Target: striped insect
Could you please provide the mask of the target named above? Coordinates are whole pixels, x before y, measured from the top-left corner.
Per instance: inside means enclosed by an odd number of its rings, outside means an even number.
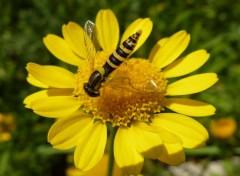
[[[88,82],[84,83],[83,87],[85,91],[88,95],[92,97],[96,97],[100,95],[100,91],[99,90],[101,86],[102,83],[106,81],[106,79],[109,75],[111,73],[123,63],[133,51],[136,45],[138,40],[142,33],[142,30],[138,30],[137,32],[128,37],[128,39],[123,42],[109,57],[104,65],[96,70],[91,74],[89,79]],[[94,23],[87,21],[84,28],[85,29],[85,33],[89,36],[93,43],[93,45],[92,46],[98,47],[99,46],[95,36],[97,32]],[[90,62],[94,62],[92,61],[93,60],[89,61],[91,65],[94,65]],[[95,50],[90,48],[89,48],[88,50]],[[128,78],[124,78],[125,80]],[[130,83],[129,86],[131,87]]]

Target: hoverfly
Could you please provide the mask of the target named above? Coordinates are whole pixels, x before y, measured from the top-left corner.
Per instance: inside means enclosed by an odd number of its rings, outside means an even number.
[[[141,29],[135,33],[130,36],[121,44],[117,48],[109,57],[103,66],[92,72],[89,78],[88,82],[84,83],[83,87],[85,91],[88,95],[92,97],[96,97],[100,95],[100,91],[99,90],[102,84],[106,84],[104,85],[107,86],[118,89],[121,89],[133,92],[140,92],[145,93],[156,92],[157,88],[156,84],[153,80],[149,79],[146,83],[146,89],[139,90],[133,86],[130,79],[124,73],[120,76],[118,76],[113,79],[108,79],[108,76],[124,62],[133,51],[142,33]],[[97,30],[94,23],[88,20],[85,24],[84,29],[84,35],[89,35],[85,37],[85,42],[88,60],[89,64],[90,64],[90,68],[93,68],[94,62],[94,56],[89,53],[95,53],[97,49],[101,49],[97,39]],[[89,37],[91,43],[89,43]],[[104,82],[107,80],[107,83]]]

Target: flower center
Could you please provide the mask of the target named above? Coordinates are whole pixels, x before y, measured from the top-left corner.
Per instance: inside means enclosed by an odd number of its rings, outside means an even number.
[[[148,62],[150,61],[144,59],[132,58],[123,63],[107,77],[105,82],[101,84],[100,92],[100,96],[92,98],[85,93],[83,89],[83,84],[88,81],[88,79],[92,71],[90,71],[89,66],[79,68],[77,76],[77,85],[75,89],[74,95],[78,97],[82,104],[83,109],[87,112],[93,114],[94,118],[100,119],[104,122],[111,122],[114,126],[118,126],[122,125],[126,126],[130,126],[132,122],[139,121],[150,122],[152,115],[163,110],[164,102],[164,96],[167,85],[167,80],[163,77],[163,73]],[[98,54],[98,63],[95,63],[95,68],[101,67],[110,55],[102,52]]]

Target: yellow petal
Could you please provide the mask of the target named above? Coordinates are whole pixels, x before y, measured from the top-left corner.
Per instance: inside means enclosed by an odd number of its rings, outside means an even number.
[[[44,43],[48,50],[57,58],[69,64],[77,66],[82,65],[82,59],[77,56],[71,49],[70,45],[63,39],[55,35],[51,34],[48,34],[43,40]],[[79,47],[81,47],[80,45]]]
[[[62,88],[74,88],[75,86],[75,75],[69,71],[63,68],[56,66],[52,66],[46,65],[48,66],[43,66],[33,63],[28,63],[27,65],[27,69],[30,74],[36,79],[45,84],[51,87]]]
[[[72,22],[70,22],[66,25],[64,25],[62,26],[62,30],[63,36],[64,38],[67,43],[76,54],[82,59],[86,59],[86,55],[84,39],[84,32],[83,28],[76,23]]]
[[[95,166],[101,159],[104,153],[105,148],[107,139],[107,129],[106,125],[99,122],[95,122],[88,126],[84,132],[81,138],[80,138],[74,153],[74,162],[77,168],[78,168],[82,171],[85,172],[89,170]]]
[[[208,59],[210,55],[204,50],[200,50],[193,52],[182,58],[177,60],[171,64],[165,69],[164,70],[164,77],[168,78],[172,77],[176,77],[180,76],[185,75],[194,71],[201,67]]]
[[[31,105],[32,101],[33,101],[47,97],[48,97],[47,92],[47,90],[41,90],[43,91],[39,91],[28,96],[24,99],[23,103],[24,103],[26,108],[31,108]]]
[[[185,161],[185,156],[184,151],[181,145],[179,144],[164,144],[164,148],[162,156],[158,158],[161,161],[168,164],[173,165],[177,165]]]
[[[41,82],[34,77],[30,74],[29,73],[27,79],[28,83],[29,83],[37,87],[44,88],[48,88],[49,86]]]
[[[133,142],[133,136],[131,130],[125,127],[120,127],[117,132],[115,137],[114,144],[114,156],[117,164],[121,169],[123,171],[124,175],[138,175],[141,171],[143,165],[144,159],[142,155],[140,155],[138,151],[137,151]]]
[[[159,49],[170,39],[166,37],[167,38],[164,38],[160,40],[155,44],[150,53],[148,59],[150,63],[151,63]]]
[[[56,88],[57,89],[53,88],[49,88],[51,89],[47,89],[47,92],[48,96],[72,96],[74,89],[68,88],[64,89],[60,89]]]
[[[170,37],[169,38],[162,47],[160,47],[158,51],[155,54],[155,55],[152,60],[152,64],[153,64],[158,68],[160,69],[166,66],[171,63],[176,59],[178,58],[181,53],[185,50],[189,43],[190,39],[190,35],[189,35],[184,31],[180,31]]]
[[[119,27],[117,19],[113,12],[111,10],[107,9],[108,10],[100,10],[97,15],[96,20],[97,34],[98,32],[99,41],[101,46],[104,51],[108,51],[112,52],[116,49],[119,39]]]
[[[176,144],[177,143],[181,144],[183,143],[181,139],[182,138],[180,138],[174,134],[160,127],[159,126],[157,123],[152,123],[150,124],[152,129],[154,129],[155,132],[158,133],[158,134],[161,139],[163,143],[164,144],[168,143],[172,144]]]
[[[215,112],[215,107],[209,104],[203,102],[190,99],[184,98],[170,98],[166,99],[166,107],[172,110],[181,114],[192,116],[206,116],[213,115]]]
[[[177,81],[169,85],[168,84],[166,95],[186,95],[200,92],[210,87],[217,82],[218,79],[216,74],[214,73],[202,73],[204,74],[199,74],[187,77]]]
[[[30,95],[25,98],[23,103],[24,103],[26,108],[32,108],[31,105],[32,102],[37,100],[45,98],[51,96],[71,96],[73,91],[73,89],[49,89],[45,90],[39,91]]]
[[[172,113],[161,113],[155,115],[152,121],[155,125],[160,127],[160,128],[164,129],[177,136],[183,141],[183,147],[188,148],[192,148],[196,147],[201,146],[205,143],[208,138],[208,133],[206,129],[199,123],[195,120],[189,117],[180,114]]]
[[[70,116],[62,118],[60,118],[53,124],[48,133],[48,140],[54,148],[60,149],[64,150],[72,148],[76,146],[82,138],[82,136],[85,136],[84,131],[85,133],[85,128],[89,126],[87,125],[92,125],[93,123],[92,119],[90,115],[79,111],[80,112],[76,112]]]
[[[31,107],[35,113],[45,117],[50,117],[54,118],[67,116],[74,112],[80,107],[81,103],[78,99],[70,96],[54,96],[52,97],[48,97],[36,100],[31,103]]]
[[[152,22],[149,18],[143,18],[145,19],[140,18],[134,21],[134,22],[130,24],[124,33],[121,40],[121,43],[125,41],[128,37],[134,34],[139,30],[142,30],[142,33],[137,43],[137,44],[132,53],[134,53],[146,40],[150,34],[152,30],[153,23]]]
[[[131,126],[129,130],[131,131],[133,137],[133,141],[138,152],[142,154],[144,156],[152,159],[156,159],[157,157],[161,155],[162,151],[162,141],[158,134],[148,125],[144,123],[141,122]]]

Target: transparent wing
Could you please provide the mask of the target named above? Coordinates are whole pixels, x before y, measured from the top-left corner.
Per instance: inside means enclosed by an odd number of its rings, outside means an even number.
[[[133,93],[137,93],[146,94],[157,92],[160,90],[155,82],[155,81],[150,78],[144,78],[144,81],[142,81],[138,83],[133,81],[125,74],[119,74],[118,72],[118,76],[114,76],[114,78],[111,77],[106,80],[107,81],[103,83],[103,87],[109,87],[113,89],[125,91]],[[142,74],[141,76],[143,76]]]
[[[87,34],[94,46],[97,52],[98,51],[100,50],[100,46],[98,38],[98,32],[96,26],[92,21],[88,20],[88,22],[87,20],[84,26],[84,30],[86,34]]]
[[[94,61],[96,53],[96,52],[100,50],[100,46],[98,40],[97,30],[95,24],[89,20],[85,22],[84,29],[84,41],[86,49],[86,53],[90,69],[93,71],[94,67]]]

